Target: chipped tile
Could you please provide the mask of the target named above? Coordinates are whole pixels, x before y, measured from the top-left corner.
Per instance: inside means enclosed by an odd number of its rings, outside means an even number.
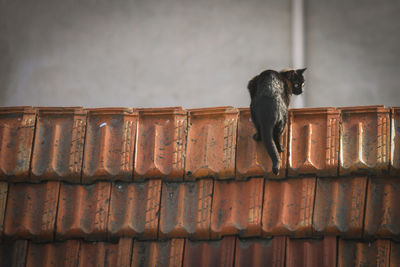
[[[361,266],[366,267],[381,266],[379,267],[389,266],[390,254],[390,240],[378,240],[374,242],[361,242],[345,240],[340,240],[338,250],[338,267],[351,266]]]
[[[211,223],[211,236],[214,238],[219,238],[224,235],[239,235],[243,237],[248,237],[259,236],[261,232],[261,218],[262,210],[263,190],[264,178],[254,178],[247,181],[236,181],[232,182],[220,181],[215,181],[213,197]]]
[[[340,146],[340,175],[348,175],[352,173],[380,174],[388,172],[389,163],[390,133],[390,129],[389,110],[381,106],[366,106],[364,107],[357,107],[341,108],[341,123]]]
[[[61,184],[57,223],[57,227],[56,238],[59,240],[78,238],[82,238],[90,240],[104,240],[106,237],[106,231],[109,207],[111,184],[106,182],[99,182],[92,185],[81,185]]]
[[[60,184],[55,181],[50,181],[42,184],[10,184],[7,203],[7,208],[5,216],[4,229],[4,235],[9,238],[14,239],[20,238],[25,239],[31,239],[43,241],[49,241],[53,240],[54,235],[56,215]]]
[[[336,267],[337,249],[337,241],[335,236],[331,237],[326,237],[322,240],[308,239],[310,240],[298,239],[288,239],[287,245],[286,258],[286,266],[289,267],[302,267],[300,266],[309,267],[322,267],[320,266],[329,267]]]
[[[127,267],[131,266],[132,243],[132,239],[125,238],[121,238],[118,243],[94,242],[96,243],[82,242],[81,247],[79,261],[79,267],[94,266],[116,266]]]
[[[288,132],[287,127],[281,138],[281,143],[284,150],[280,155],[281,159],[281,169],[279,175],[277,176],[272,173],[272,161],[262,142],[258,142],[254,141],[253,136],[256,131],[253,122],[252,122],[249,108],[240,108],[239,112],[237,146],[236,163],[236,179],[246,179],[250,177],[264,176],[270,178],[282,178],[286,176],[287,156],[287,144]]]
[[[235,263],[235,267],[248,267],[246,266],[258,267],[269,266],[282,267],[286,266],[285,265],[286,237],[275,237],[272,239],[238,239],[236,244]]]
[[[336,176],[338,172],[339,131],[339,111],[334,108],[308,108],[306,109],[292,109],[289,114],[290,135],[289,140],[288,176],[294,177],[306,174],[311,174],[319,176]]]
[[[310,237],[312,233],[312,218],[315,193],[315,188],[316,178],[303,178],[301,179],[291,179],[283,181],[277,181],[267,180],[265,183],[264,199],[262,221],[262,230],[264,236],[279,235],[287,235],[299,237]]]
[[[155,242],[147,241],[135,241],[134,244],[132,260],[132,267],[146,266],[153,267],[162,266],[171,267],[175,267],[182,266],[185,239],[172,239],[168,241],[159,241]]]
[[[118,180],[131,181],[132,179],[137,118],[137,113],[130,108],[96,108],[87,110],[88,115],[84,155],[82,183],[91,183],[97,180]]]
[[[365,224],[364,233],[366,237],[375,237],[392,238],[400,240],[400,211],[399,207],[400,199],[400,182],[399,178],[387,178],[383,179],[377,178],[371,178],[369,181],[366,207]]]
[[[29,180],[29,171],[31,158],[31,154],[34,132],[35,128],[36,114],[35,110],[30,107],[5,107],[0,109],[0,180],[8,180],[13,182]]]
[[[183,266],[188,267],[195,267],[202,266],[200,267],[216,266],[233,266],[234,262],[235,242],[236,237],[225,237],[219,241],[194,241],[186,240],[185,249],[184,255]]]
[[[396,175],[400,175],[400,107],[395,107],[397,108],[391,108],[391,153],[390,174],[394,176]]]
[[[367,185],[367,177],[353,177],[349,178],[325,178],[317,179],[317,184],[316,195],[313,219],[313,224],[314,234],[319,235],[334,235],[350,238],[361,238],[363,227],[365,200]]]
[[[161,108],[139,109],[139,123],[137,139],[135,168],[134,177],[135,180],[140,180],[152,178],[163,178],[167,180],[179,181],[183,179],[184,171],[184,165],[187,131],[187,112],[178,107],[173,108]]]
[[[122,236],[137,237],[144,239],[157,239],[160,203],[161,185],[161,180],[153,179],[146,182],[140,183],[116,183],[112,185],[111,195],[110,212],[108,223],[108,231],[110,238],[114,239],[114,238]]]
[[[37,244],[30,242],[27,255],[26,264],[27,267],[45,266],[55,266],[53,267],[63,266],[67,267],[68,266],[72,267],[78,265],[80,245],[80,241],[74,240],[68,240],[68,241],[60,243]],[[82,254],[80,255],[84,257],[86,255]]]
[[[53,180],[61,180],[71,182],[79,183],[81,174],[84,141],[86,120],[86,112],[81,108],[76,107],[72,108],[38,108],[38,114],[33,151],[32,160],[31,181]]]
[[[3,234],[4,226],[4,219],[6,210],[6,206],[8,191],[8,184],[5,182],[0,182],[0,238]]]
[[[197,239],[210,239],[210,226],[211,210],[213,187],[213,179],[202,179],[195,182],[177,183],[163,183],[162,188],[162,193],[160,223],[160,227],[159,232],[160,238],[177,237],[191,237]]]
[[[185,180],[191,180],[206,177],[213,177],[222,179],[235,177],[235,158],[236,142],[237,124],[238,110],[231,107],[219,107],[215,108],[193,109],[189,110],[188,127],[188,131],[185,172]]]
[[[18,241],[0,243],[0,266],[21,267],[25,267],[26,265],[26,258],[27,254],[28,242],[27,240],[16,240]]]

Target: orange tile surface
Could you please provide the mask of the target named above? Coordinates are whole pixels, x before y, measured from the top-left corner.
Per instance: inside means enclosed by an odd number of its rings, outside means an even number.
[[[78,185],[62,184],[61,187],[57,219],[56,236],[57,239],[61,240],[77,238],[82,238],[90,240],[105,240],[110,198],[111,184],[106,182],[99,182],[92,185]]]
[[[178,237],[191,237],[197,239],[210,239],[210,227],[211,209],[213,189],[213,179],[202,179],[195,182],[177,183],[163,183],[162,190],[162,194],[159,230],[159,238]]]
[[[63,266],[77,266],[79,261],[80,241],[76,240],[70,240],[60,243],[47,243],[43,244],[39,243],[34,243],[30,242],[28,249],[26,261],[26,267],[48,266],[48,267],[52,266],[56,267]]]
[[[161,191],[161,180],[156,179],[141,183],[116,183],[112,185],[111,195],[110,210],[108,221],[108,231],[110,238],[115,238],[121,236],[138,237],[144,239],[157,239]]]
[[[137,139],[135,167],[134,180],[140,180],[152,178],[163,178],[167,180],[171,180],[178,181],[183,180],[184,171],[185,153],[187,133],[187,112],[178,107],[176,108],[161,108],[139,109],[139,125]]]
[[[235,156],[236,144],[237,126],[238,110],[231,107],[220,107],[219,108],[189,109],[187,146],[185,168],[185,180],[191,180],[206,177],[213,177],[222,179],[235,177]]]
[[[340,240],[338,250],[338,267],[351,266],[361,266],[365,267],[382,266],[382,267],[389,266],[390,260],[390,240],[378,240],[374,242],[361,242],[344,240]]]
[[[289,116],[290,134],[288,168],[288,175],[292,177],[307,174],[311,174],[319,176],[336,176],[338,172],[339,133],[339,111],[334,108],[310,108],[306,109],[294,109],[290,111]]]
[[[183,255],[185,240],[183,239],[170,239],[172,240],[164,241],[153,242],[145,241],[146,242],[135,241],[133,250],[132,263],[132,267],[148,266],[151,267],[163,266],[168,267],[177,267],[182,266],[183,259]]]
[[[249,266],[256,267],[272,266],[277,267],[281,267],[285,266],[286,239],[286,237],[275,237],[272,239],[237,239],[236,243],[235,262],[235,267],[245,267]]]
[[[233,266],[234,262],[235,242],[235,237],[225,237],[219,241],[193,241],[187,240],[185,246],[183,266],[187,267],[191,267],[226,266]]]
[[[82,183],[91,183],[97,180],[105,179],[110,180],[117,180],[132,181],[134,153],[137,121],[137,113],[133,109],[123,108],[98,108],[94,109],[88,109],[87,127],[85,141],[83,171]]]
[[[337,251],[337,242],[336,237],[326,237],[322,240],[314,240],[292,239],[288,239],[287,243],[286,260],[286,266],[289,267],[336,267]]]
[[[263,194],[263,189],[264,179],[260,178],[254,178],[244,182],[236,181],[238,182],[215,181],[213,197],[211,223],[211,234],[213,238],[219,238],[225,235],[239,235],[243,237],[248,237],[259,236],[261,232],[261,221]]]
[[[96,242],[94,243],[82,242],[80,251],[79,255],[79,267],[94,266],[108,266],[129,267],[131,263],[132,245],[132,239],[127,239],[121,238],[118,243],[114,243]]]
[[[313,220],[314,235],[335,235],[350,238],[361,238],[363,227],[365,200],[367,185],[367,177],[352,177],[350,178],[321,178],[317,179],[316,197],[315,202]]]
[[[400,240],[400,211],[399,207],[400,201],[400,182],[399,178],[384,179],[372,178],[369,181],[366,207],[365,226],[365,237],[375,237],[392,238]]]
[[[61,180],[71,182],[80,182],[81,173],[86,120],[86,112],[81,108],[38,108],[38,113],[32,159],[31,181],[54,180]]]
[[[396,107],[398,108],[391,108],[391,165],[390,174],[394,176],[396,175],[400,175],[400,107]]]
[[[279,235],[286,235],[300,237],[308,237],[312,235],[312,221],[313,207],[315,195],[315,188],[316,178],[304,178],[300,179],[293,179],[282,181],[275,181],[269,180],[265,181],[264,197],[262,221],[262,230],[264,236]]]
[[[18,181],[26,181],[28,180],[31,157],[31,153],[36,119],[36,111],[30,107],[8,107],[6,108],[0,108],[0,180],[7,180],[15,182]]]
[[[352,173],[358,173],[379,174],[388,172],[390,151],[390,129],[389,110],[381,106],[371,106],[369,107],[357,107],[341,108],[341,115],[340,156],[340,175],[348,175]]]
[[[37,239],[43,241],[49,241],[53,240],[54,236],[55,223],[56,217],[58,200],[60,187],[60,183],[55,181],[51,181],[41,184],[10,184],[9,189],[7,203],[7,209],[5,214],[4,233],[5,236],[11,239]]]
[[[236,179],[244,179],[251,177],[264,176],[270,178],[281,178],[286,176],[287,156],[287,144],[288,130],[286,130],[281,137],[281,142],[282,146],[285,150],[280,154],[281,160],[281,168],[280,172],[277,176],[272,173],[272,161],[262,142],[257,142],[252,138],[256,131],[253,122],[252,122],[249,108],[239,108],[238,132],[237,141],[236,166]]]

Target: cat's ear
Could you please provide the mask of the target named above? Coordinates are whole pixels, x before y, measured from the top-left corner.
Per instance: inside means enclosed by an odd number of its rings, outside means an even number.
[[[287,77],[291,77],[295,72],[295,70],[289,69],[283,69],[285,70],[281,70],[280,73],[281,74]]]
[[[302,75],[307,68],[303,68],[305,69],[298,69],[295,71],[301,75]]]

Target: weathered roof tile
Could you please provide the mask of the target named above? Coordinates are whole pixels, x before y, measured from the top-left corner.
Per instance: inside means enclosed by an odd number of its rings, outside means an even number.
[[[400,175],[400,107],[395,107],[397,108],[391,108],[391,165],[390,173],[392,176],[399,175]]]
[[[16,240],[16,241],[9,243],[0,243],[0,266],[25,267],[26,266],[27,254],[28,246],[29,244],[27,240]]]
[[[43,244],[30,242],[27,254],[26,263],[26,267],[47,266],[52,266],[56,267],[59,266],[63,266],[68,267],[77,266],[79,261],[80,241],[76,240],[70,240],[60,243],[49,243]],[[84,257],[86,255],[81,255]]]

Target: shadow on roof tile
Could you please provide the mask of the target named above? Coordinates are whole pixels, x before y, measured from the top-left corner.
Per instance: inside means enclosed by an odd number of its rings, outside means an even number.
[[[0,266],[6,266],[19,267],[26,266],[27,253],[28,247],[28,243],[30,243],[26,240],[19,240],[9,243],[0,243]]]
[[[339,111],[334,108],[310,108],[306,109],[295,109],[290,111],[289,116],[290,134],[288,168],[288,176],[295,177],[300,175],[309,174],[320,176],[336,176],[338,172],[339,131]]]
[[[183,180],[187,130],[187,112],[178,107],[174,108],[163,108],[139,109],[139,124],[137,138],[134,180],[141,180],[151,178],[163,178],[167,180],[179,181]]]
[[[30,242],[27,254],[26,263],[26,267],[47,266],[78,266],[80,246],[80,241],[76,240],[70,240],[60,243],[55,243],[39,244]],[[82,254],[82,258],[87,255]]]
[[[86,133],[84,155],[82,183],[91,183],[97,180],[117,180],[132,181],[133,166],[135,142],[136,133],[137,115],[132,109],[124,108],[100,108],[96,109],[88,109],[87,128]]]
[[[36,115],[35,110],[30,107],[9,107],[5,108],[0,108],[0,180],[8,180],[13,182],[22,181],[28,181],[32,146],[35,127]]]
[[[268,153],[267,152],[263,143],[254,141],[253,136],[255,133],[255,129],[252,121],[251,120],[250,112],[249,108],[240,108],[238,128],[236,163],[236,175],[237,179],[243,179],[260,176],[272,178],[281,178],[286,176],[287,156],[287,142],[288,132],[287,127],[281,138],[281,142],[284,152],[280,153],[281,157],[281,169],[279,175],[277,176],[272,173],[272,162]]]
[[[235,154],[236,146],[237,124],[238,110],[231,107],[220,107],[216,108],[195,109],[189,110],[187,146],[185,168],[185,180],[191,180],[206,177],[213,177],[222,179],[235,177]]]
[[[81,108],[38,108],[38,114],[33,151],[32,160],[31,181],[53,180],[61,180],[78,183],[80,182],[86,121],[86,112]]]

